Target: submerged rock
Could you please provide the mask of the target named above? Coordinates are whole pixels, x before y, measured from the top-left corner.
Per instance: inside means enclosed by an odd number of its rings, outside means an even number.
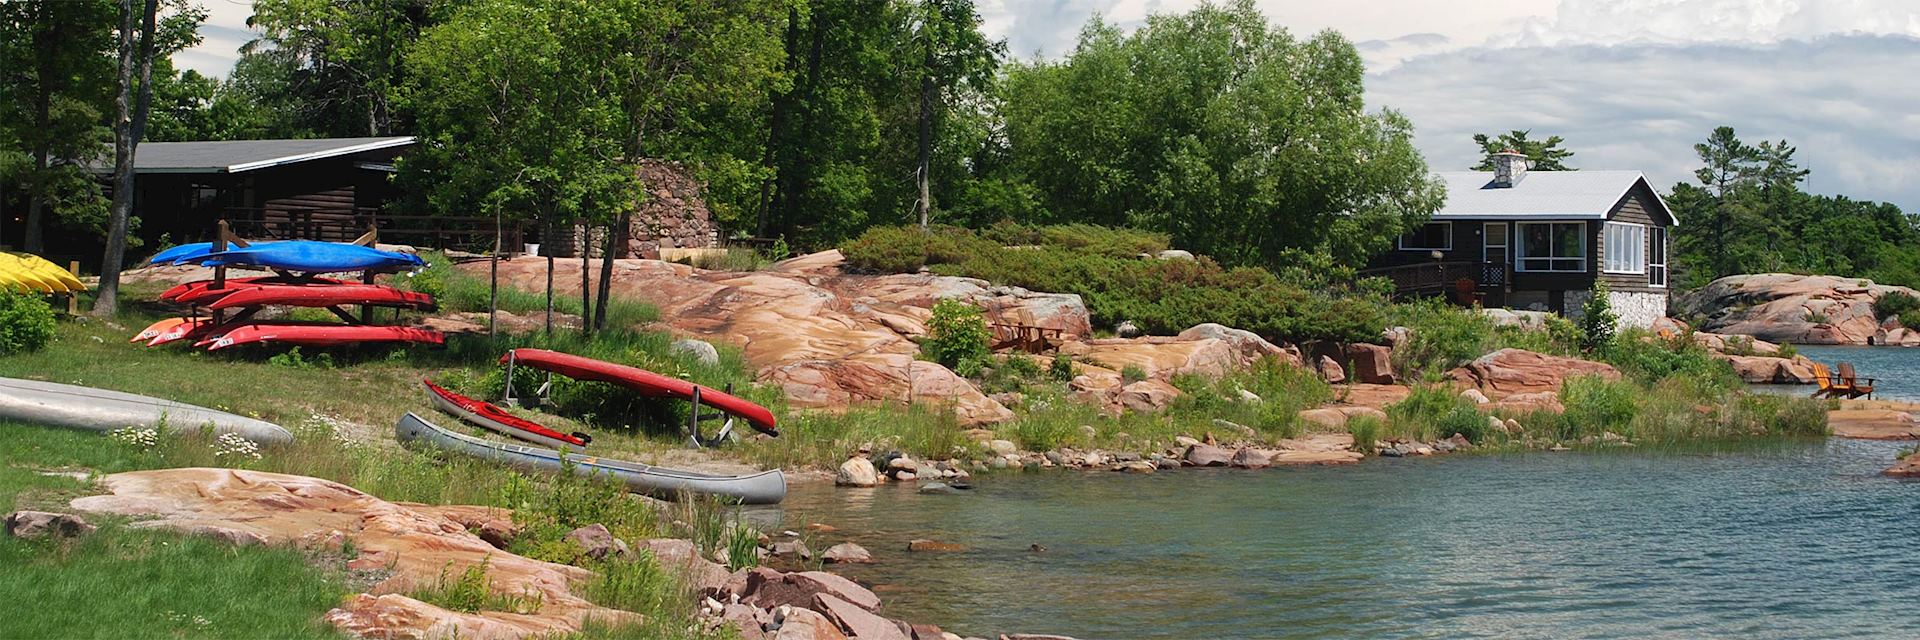
[[[962,544],[942,542],[928,539],[913,539],[908,544],[908,551],[917,552],[955,552],[964,551],[968,548]]]
[[[827,549],[821,556],[824,562],[832,564],[867,564],[875,561],[871,553],[860,545],[850,542],[843,542]]]

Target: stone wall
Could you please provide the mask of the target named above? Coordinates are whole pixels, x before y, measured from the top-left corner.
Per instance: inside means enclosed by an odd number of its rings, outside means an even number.
[[[1657,321],[1666,316],[1668,297],[1665,293],[1631,292],[1609,291],[1608,296],[1612,309],[1618,319],[1616,328],[1649,328]],[[1565,294],[1566,318],[1577,321],[1583,317],[1584,306],[1591,295],[1591,291],[1569,291]]]
[[[628,233],[617,257],[634,257],[658,259],[662,248],[703,248],[719,246],[719,233],[703,195],[703,186],[688,170],[676,163],[646,159],[637,172],[647,195],[639,210],[631,218]],[[597,229],[588,230],[577,226],[546,233],[543,252],[557,257],[579,257],[580,239],[583,235],[592,241],[596,258],[603,249],[605,240],[604,231]]]

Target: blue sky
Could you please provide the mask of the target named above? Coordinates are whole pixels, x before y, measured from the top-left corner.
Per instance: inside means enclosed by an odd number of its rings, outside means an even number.
[[[1271,22],[1301,35],[1333,28],[1357,43],[1367,61],[1369,105],[1399,110],[1414,120],[1419,146],[1435,169],[1462,169],[1477,158],[1471,134],[1518,129],[1564,136],[1579,168],[1642,170],[1664,188],[1686,179],[1698,164],[1691,147],[1717,125],[1733,125],[1747,142],[1784,138],[1802,149],[1799,156],[1812,172],[1809,190],[1894,202],[1909,211],[1920,211],[1920,64],[1920,0],[1257,0]],[[1056,58],[1070,52],[1079,29],[1095,12],[1124,27],[1141,24],[1149,14],[1188,11],[1200,0],[977,0],[989,35],[1006,39],[1015,56]],[[238,47],[252,37],[244,23],[251,11],[247,0],[201,0],[211,13],[203,45],[180,55],[182,65],[220,76],[230,68]]]

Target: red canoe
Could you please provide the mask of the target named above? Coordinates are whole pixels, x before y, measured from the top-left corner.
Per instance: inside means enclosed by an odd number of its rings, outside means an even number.
[[[584,434],[566,434],[512,414],[495,405],[455,393],[423,379],[422,383],[440,409],[463,420],[507,436],[559,449],[581,451],[591,438]]]
[[[521,348],[512,350],[501,358],[501,362],[526,366],[563,375],[577,380],[607,382],[630,389],[650,397],[692,400],[695,390],[699,390],[701,404],[744,419],[755,429],[777,437],[776,420],[771,411],[755,403],[718,390],[641,369],[543,349]]]
[[[444,345],[444,335],[437,331],[410,327],[336,324],[296,325],[249,323],[234,328],[217,337],[201,341],[195,346],[207,346],[211,350],[258,342],[267,342],[322,347],[374,342],[405,342]]]
[[[223,288],[216,289],[212,287],[213,280],[201,280],[178,285],[160,294],[159,299],[184,304],[193,304],[204,300],[217,298],[231,292],[256,286],[273,284],[288,285],[329,285],[344,284],[343,281],[324,278],[289,278],[278,276],[260,276],[262,277],[231,278],[226,281]]]
[[[271,305],[310,307],[327,307],[339,305],[362,305],[413,308],[431,311],[436,309],[434,299],[428,294],[401,290],[390,286],[358,284],[338,284],[322,286],[277,284],[256,284],[229,293],[206,306],[213,310]]]

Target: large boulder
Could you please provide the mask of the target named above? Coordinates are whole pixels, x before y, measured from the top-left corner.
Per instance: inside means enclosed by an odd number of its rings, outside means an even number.
[[[986,308],[995,319],[1060,329],[1067,337],[1087,336],[1091,328],[1084,305],[1076,295],[1031,292],[970,279],[922,275],[879,276],[842,273],[840,253],[833,251],[787,260],[770,269],[748,273],[700,270],[686,265],[645,259],[616,259],[610,283],[614,295],[646,301],[660,309],[660,324],[684,337],[711,342],[726,341],[738,347],[759,380],[780,387],[794,406],[833,409],[910,399],[953,407],[963,423],[980,424],[1009,420],[1013,414],[945,367],[916,359],[918,345],[912,340],[924,333],[934,300],[956,296]],[[538,292],[547,286],[546,260],[516,259],[499,262],[502,285]],[[581,271],[578,259],[558,259],[553,272],[553,286],[560,291],[579,291]],[[487,264],[458,266],[484,276]]]
[[[1556,393],[1565,379],[1578,376],[1591,375],[1616,380],[1622,376],[1615,368],[1607,364],[1574,358],[1550,355],[1513,348],[1507,348],[1490,353],[1448,373],[1449,378],[1470,387],[1479,388],[1489,399],[1498,400],[1510,395],[1537,393]]]
[[[1880,297],[1896,291],[1919,297],[1920,292],[1904,287],[1874,284],[1871,280],[1821,275],[1751,274],[1722,277],[1697,290],[1674,297],[1674,313],[1684,318],[1701,317],[1698,329],[1712,333],[1748,335],[1770,342],[1805,344],[1887,344],[1889,331],[1875,316],[1872,303]],[[1905,341],[1904,334],[1895,341]]]
[[[855,456],[842,463],[836,474],[835,484],[839,486],[862,487],[870,487],[877,486],[880,482],[878,472],[868,458],[861,456]]]
[[[1396,378],[1391,361],[1391,350],[1385,346],[1361,343],[1346,345],[1345,352],[1348,361],[1353,364],[1348,375],[1362,383],[1377,384],[1395,384]]]
[[[1763,356],[1715,355],[1715,357],[1728,362],[1738,376],[1748,383],[1765,384],[1814,384],[1817,380],[1813,362],[1804,356],[1790,358]]]
[[[235,469],[183,468],[113,474],[101,480],[107,494],[77,498],[71,505],[79,511],[148,518],[143,524],[190,532],[209,527],[243,532],[273,544],[339,550],[339,540],[351,539],[356,555],[347,562],[347,568],[379,572],[382,577],[367,593],[349,597],[322,619],[352,636],[391,638],[450,637],[500,639],[575,633],[588,618],[614,624],[637,620],[634,614],[598,606],[572,593],[568,585],[589,581],[593,574],[584,569],[534,560],[497,549],[454,520],[433,512],[384,501],[344,485],[315,478]],[[530,613],[452,611],[403,595],[435,584],[449,568],[456,572],[485,562],[491,590],[498,594],[539,598],[541,607]]]

